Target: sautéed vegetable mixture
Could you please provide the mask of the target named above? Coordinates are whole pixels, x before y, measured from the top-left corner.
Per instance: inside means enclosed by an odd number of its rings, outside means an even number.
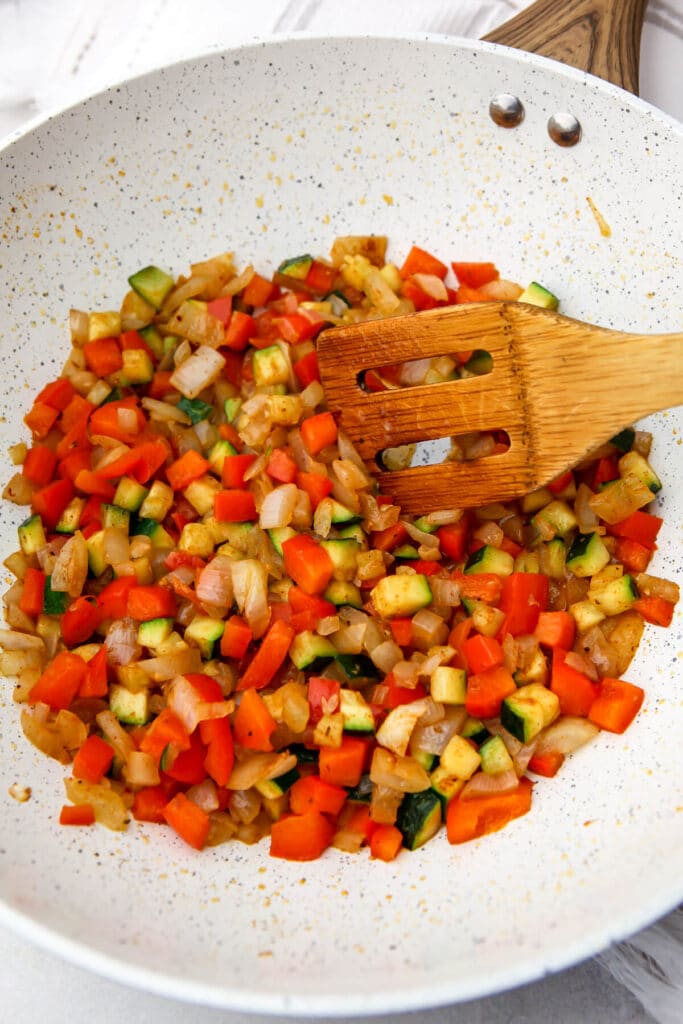
[[[18,529],[19,549],[3,563],[16,579],[4,597],[6,628],[0,631],[0,672],[17,679],[14,694],[27,740],[66,767],[61,824],[125,829],[130,820],[167,825],[196,850],[236,840],[252,844],[267,836],[273,857],[313,860],[331,846],[390,862],[403,847],[415,851],[443,829],[453,845],[496,831],[531,809],[533,785],[561,771],[564,759],[604,730],[620,733],[630,726],[645,697],[639,684],[623,679],[646,624],[670,625],[679,587],[648,572],[662,520],[650,507],[662,485],[650,461],[651,436],[628,428],[573,470],[519,501],[408,518],[379,485],[327,408],[318,373],[315,338],[334,325],[450,304],[506,299],[557,307],[557,298],[535,282],[524,291],[489,263],[445,263],[415,245],[400,267],[386,260],[386,238],[338,237],[327,260],[304,255],[284,261],[273,276],[237,268],[230,253],[196,264],[178,281],[154,265],[133,273],[119,311],[71,312],[71,351],[60,377],[41,389],[25,419],[32,440],[10,450],[17,469],[3,495],[30,512]],[[476,374],[486,369],[486,352],[383,367],[365,378],[365,387],[383,389]],[[449,458],[472,460],[500,449],[506,441],[493,433],[455,437]]]

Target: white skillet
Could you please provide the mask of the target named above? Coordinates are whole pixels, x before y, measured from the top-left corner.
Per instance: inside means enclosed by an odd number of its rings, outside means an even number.
[[[395,261],[415,242],[448,259],[496,259],[505,275],[525,283],[535,277],[560,296],[565,312],[588,321],[647,332],[680,330],[683,319],[683,133],[679,125],[621,89],[555,62],[484,43],[430,37],[406,39],[290,39],[214,54],[144,76],[87,101],[38,126],[0,151],[0,431],[3,451],[25,434],[20,421],[38,387],[58,372],[66,353],[68,308],[115,308],[131,271],[152,261],[180,273],[193,261],[226,249],[268,271],[280,260],[308,249],[324,254],[337,233],[387,233]],[[106,975],[166,995],[238,1009],[288,1014],[365,1014],[423,1007],[491,993],[567,966],[646,925],[683,900],[683,765],[680,614],[667,632],[651,627],[627,677],[647,688],[645,711],[623,737],[604,736],[572,758],[556,779],[538,783],[532,813],[496,835],[456,848],[440,838],[389,866],[332,851],[306,866],[269,860],[266,846],[229,845],[198,855],[160,829],[132,826],[127,834],[59,828],[63,770],[30,748],[21,735],[8,680],[0,698],[0,912],[3,921],[46,947]],[[681,580],[681,411],[653,418],[654,459],[666,487],[658,508],[667,520],[651,571]],[[488,117],[489,100],[503,92],[518,96],[527,112],[519,128],[504,130]],[[548,119],[567,111],[581,122],[582,139],[575,147],[559,147],[547,134]],[[1,507],[2,558],[12,550],[22,511]],[[33,798],[20,806],[6,795],[13,781],[32,786]],[[588,200],[610,226],[605,236]]]

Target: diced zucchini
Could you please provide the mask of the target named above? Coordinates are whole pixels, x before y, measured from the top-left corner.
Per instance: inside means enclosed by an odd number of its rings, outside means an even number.
[[[595,626],[607,616],[590,600],[585,599],[570,605],[568,610],[573,617],[576,623],[578,633],[585,632]]]
[[[212,532],[208,526],[200,522],[194,522],[184,524],[178,543],[178,549],[192,555],[207,559],[214,553],[214,542]]]
[[[283,555],[282,544],[296,535],[296,531],[290,527],[274,527],[267,530],[271,541],[277,553],[281,556]]]
[[[30,555],[34,554],[46,544],[46,537],[41,517],[36,513],[25,520],[18,528],[18,536],[21,549],[25,555]]]
[[[398,547],[393,549],[392,554],[397,558],[401,558],[407,560],[417,560],[419,557],[418,549],[412,544],[403,544]]]
[[[92,341],[110,337],[117,337],[121,332],[121,316],[119,311],[96,311],[89,314],[88,333],[88,340]]]
[[[610,560],[610,553],[600,537],[596,532],[584,534],[577,534],[571,544],[566,557],[566,566],[576,577],[587,577],[592,576],[606,566]]]
[[[542,508],[553,500],[553,494],[549,489],[544,487],[523,496],[520,500],[521,511],[526,515],[530,515]]]
[[[606,616],[617,615],[631,607],[638,598],[639,594],[633,577],[627,574],[608,583],[596,590],[589,590],[589,600]]]
[[[530,551],[524,550],[515,556],[514,567],[514,572],[535,573],[540,573],[540,561],[538,551]]]
[[[410,755],[425,771],[429,773],[436,768],[438,760],[438,756],[432,753],[415,747],[409,746],[409,751]]]
[[[479,753],[475,750],[465,737],[455,734],[448,742],[441,755],[440,764],[448,774],[462,780],[468,780],[480,766],[481,760]]]
[[[531,521],[545,538],[551,530],[555,536],[563,537],[576,527],[577,523],[576,517],[568,504],[560,499],[556,499],[545,505],[534,515]]]
[[[356,513],[340,502],[332,498],[327,498],[331,505],[331,521],[336,526],[350,525],[359,521],[361,517]]]
[[[307,254],[284,260],[279,266],[277,272],[286,276],[300,280],[305,280],[312,265],[313,261],[313,257],[308,254]]]
[[[355,577],[357,569],[357,557],[359,550],[359,544],[353,539],[336,539],[321,540],[320,545],[328,554],[334,567],[333,574],[333,579],[341,581],[351,581]]]
[[[102,503],[102,524],[103,528],[116,528],[128,532],[130,521],[130,514],[129,510],[115,504]]]
[[[620,451],[626,453],[632,449],[635,439],[635,431],[631,426],[621,431],[610,439],[610,443],[616,447]]]
[[[437,667],[431,677],[430,690],[433,700],[439,703],[451,705],[464,705],[466,696],[466,673],[464,669],[451,666],[443,665]]]
[[[352,523],[349,525],[338,528],[338,536],[343,539],[353,539],[357,541],[362,549],[365,550],[368,548],[368,543],[367,538],[361,526],[357,523]]]
[[[358,685],[363,682],[369,682],[376,681],[379,677],[378,670],[370,658],[364,655],[337,654],[335,660],[337,665],[340,669],[343,676],[346,680],[352,681]]]
[[[104,530],[99,530],[89,536],[86,540],[86,545],[88,553],[88,561],[89,571],[93,576],[98,577],[106,570],[108,563],[105,556],[104,535]]]
[[[163,338],[157,329],[152,323],[148,325],[140,328],[138,332],[157,360],[160,360],[163,356],[165,351]]]
[[[252,363],[254,382],[259,387],[288,383],[290,376],[290,366],[286,357],[278,345],[272,345],[254,352]]]
[[[174,549],[175,543],[173,539],[160,523],[153,519],[149,518],[139,518],[131,527],[131,535],[143,535],[149,537],[154,547]]]
[[[156,266],[150,265],[140,270],[128,278],[128,282],[135,292],[157,311],[160,309],[165,299],[173,287],[174,283],[173,278],[167,273]]]
[[[160,523],[168,514],[173,505],[174,499],[174,493],[171,487],[162,481],[156,480],[141,504],[139,514],[141,518],[155,520]]]
[[[504,577],[510,575],[514,568],[514,558],[510,553],[490,545],[484,545],[469,556],[464,568],[465,574],[492,573]]]
[[[132,386],[149,382],[154,374],[154,365],[148,353],[142,348],[124,349],[121,354],[122,358],[122,367],[113,377],[120,386]]]
[[[479,748],[479,752],[481,759],[481,768],[487,774],[496,774],[514,769],[514,765],[510,755],[501,736],[495,735],[486,740]]]
[[[342,606],[347,605],[356,608],[361,609],[363,604],[362,596],[359,588],[351,582],[333,580],[328,586],[324,593],[324,598],[336,606]]]
[[[556,537],[551,540],[541,544],[538,549],[540,571],[546,575],[554,579],[564,579],[565,574],[566,556],[567,552],[564,540],[560,537]]]
[[[65,612],[71,600],[68,594],[64,591],[59,591],[53,590],[51,584],[52,576],[47,574],[44,585],[43,612],[47,615],[60,615]]]
[[[222,488],[221,484],[215,477],[204,475],[191,483],[185,489],[183,493],[186,498],[195,509],[202,516],[213,512],[215,496]]]
[[[468,717],[460,733],[464,738],[472,740],[478,744],[483,743],[490,734],[482,722],[478,718]]]
[[[235,447],[227,440],[221,439],[214,444],[210,450],[207,457],[211,466],[218,474],[222,473],[224,461],[227,457],[237,454]]]
[[[85,498],[74,497],[69,503],[63,511],[55,527],[55,532],[62,534],[73,534],[79,526],[81,516],[85,503]]]
[[[556,310],[559,305],[559,299],[552,293],[536,281],[532,281],[528,287],[522,292],[517,301],[533,305],[550,310]]]
[[[209,419],[213,411],[213,406],[198,398],[190,399],[183,396],[178,403],[177,407],[189,417],[193,425],[205,419]]]
[[[416,518],[414,522],[415,527],[425,533],[431,534],[436,532],[438,528],[438,523],[435,523],[429,520],[427,516],[421,516]]]
[[[501,721],[504,727],[523,744],[529,743],[543,729],[549,725],[558,717],[560,710],[559,699],[556,694],[541,684],[532,683],[522,687],[503,701],[501,712]]]
[[[293,768],[277,778],[266,780],[262,780],[256,783],[255,787],[264,799],[276,799],[286,793],[291,787],[300,777],[300,772],[295,768]]]
[[[224,400],[224,409],[227,422],[230,423],[234,422],[240,410],[242,402],[241,398],[237,397],[230,397]]]
[[[439,796],[442,806],[442,810],[445,810],[449,801],[457,795],[465,785],[465,780],[459,778],[451,774],[442,765],[438,765],[430,774],[430,782],[432,790]]]
[[[375,721],[372,709],[359,692],[343,688],[340,691],[340,705],[339,709],[344,719],[344,730],[350,732],[375,733]]]
[[[491,354],[485,350],[479,349],[473,351],[470,357],[464,364],[464,369],[467,373],[475,375],[483,375],[491,372],[493,365],[493,360]]]
[[[115,684],[110,687],[109,696],[109,703],[111,711],[122,724],[139,725],[145,725],[149,718],[149,692],[145,689],[141,689],[136,692],[132,692],[122,685]]]
[[[377,614],[382,618],[390,618],[394,616],[409,616],[430,604],[432,600],[432,593],[426,575],[411,572],[383,577],[372,590],[370,596]]]
[[[320,659],[329,660],[337,657],[337,650],[329,640],[311,631],[305,630],[295,636],[290,647],[289,654],[291,660],[296,667],[300,669],[308,668]]]
[[[662,482],[647,459],[638,452],[632,450],[623,455],[619,460],[619,470],[621,477],[625,477],[629,474],[633,474],[646,485],[653,494],[657,494],[662,488]]]
[[[438,832],[442,821],[442,814],[441,801],[437,793],[431,788],[417,793],[407,793],[400,804],[397,815],[396,824],[402,834],[404,846],[411,850],[415,850],[422,846]]]
[[[122,477],[117,486],[113,499],[113,503],[131,512],[135,512],[139,509],[148,493],[148,489],[130,477]]]
[[[185,629],[184,636],[186,641],[194,643],[199,649],[203,658],[207,661],[213,657],[215,643],[222,637],[225,627],[225,621],[213,617],[197,614]]]
[[[140,623],[138,630],[138,643],[143,646],[154,650],[160,645],[168,640],[173,630],[175,622],[173,618],[160,618],[148,620]]]

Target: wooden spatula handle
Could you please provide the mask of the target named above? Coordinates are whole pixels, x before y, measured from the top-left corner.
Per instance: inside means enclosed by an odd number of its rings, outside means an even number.
[[[538,0],[529,7],[485,37],[487,41],[499,43],[552,58],[603,78],[637,95],[639,84],[639,56],[641,32],[647,0]]]

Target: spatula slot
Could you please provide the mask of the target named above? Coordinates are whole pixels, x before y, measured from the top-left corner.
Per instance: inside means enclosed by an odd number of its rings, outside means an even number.
[[[426,385],[436,385],[455,380],[487,375],[493,371],[494,359],[490,352],[483,349],[465,351],[445,354],[424,359],[409,360],[399,364],[368,367],[356,373],[356,383],[361,390],[367,393],[374,393],[386,390],[403,389]]]
[[[393,472],[417,466],[439,465],[450,462],[475,462],[479,459],[505,454],[510,448],[510,437],[506,430],[499,429],[486,432],[472,432],[449,437],[438,438],[430,441],[419,441],[381,450],[375,457],[376,466],[383,472]]]

